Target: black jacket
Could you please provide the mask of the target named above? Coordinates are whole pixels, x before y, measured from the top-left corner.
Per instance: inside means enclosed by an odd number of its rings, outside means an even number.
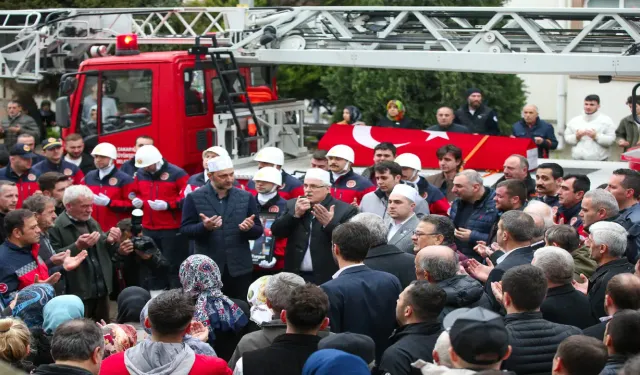
[[[400,121],[394,121],[385,116],[379,119],[376,126],[381,127],[405,128],[408,129],[420,129],[421,127],[416,121],[412,119],[407,117],[403,117]]]
[[[453,123],[447,127],[443,127],[438,124],[431,126],[425,130],[429,131],[453,132],[462,133],[470,133],[468,127],[455,123]]]
[[[269,347],[243,353],[243,375],[269,375],[273,374],[284,375],[297,375],[301,374],[305,363],[309,356],[317,350],[320,337],[315,335],[293,334],[285,334],[277,337]]]
[[[559,287],[548,289],[547,295],[540,308],[544,319],[555,323],[569,325],[584,329],[598,322],[592,315],[588,297],[581,292],[576,290],[570,283]]]
[[[442,331],[442,325],[437,322],[422,322],[424,323],[409,324],[396,329],[390,338],[390,345],[384,353],[378,368],[381,374],[406,375],[410,375],[412,370],[411,364],[420,359],[430,363],[433,359],[432,354],[437,339]]]
[[[505,325],[507,330],[512,351],[511,356],[502,364],[502,368],[515,372],[520,375],[550,374],[553,360],[559,344],[567,337],[582,334],[581,330],[575,327],[550,322],[542,318],[542,312],[525,312],[521,313],[509,314],[505,318]]]
[[[271,225],[272,234],[276,237],[288,239],[285,254],[285,260],[284,271],[299,274],[302,261],[309,245],[311,254],[315,283],[319,285],[329,280],[338,269],[333,257],[331,247],[331,236],[334,229],[339,225],[346,222],[358,213],[358,209],[344,202],[337,200],[329,194],[320,204],[329,210],[331,206],[335,206],[333,219],[325,228],[316,220],[314,219],[309,209],[301,218],[294,218],[296,199],[288,199],[285,212]],[[313,219],[313,224],[310,233],[309,228]],[[311,234],[311,241],[308,240]]]
[[[490,135],[500,135],[500,131],[498,125],[498,121],[496,112],[483,104],[472,114],[469,111],[468,103],[464,103],[460,108],[455,111],[455,118],[454,122],[466,126],[471,133],[485,134]]]
[[[35,375],[93,375],[92,373],[79,367],[62,365],[50,364],[52,365],[43,365],[38,367],[32,374]]]
[[[394,275],[399,279],[403,289],[407,287],[412,281],[416,280],[415,269],[415,256],[407,253],[399,249],[393,245],[385,244],[373,247],[368,252],[364,264],[372,269],[386,272]]]
[[[487,309],[491,309],[491,301],[485,293],[482,284],[478,281],[467,275],[457,275],[449,279],[441,281],[436,284],[446,292],[446,303],[441,315],[442,318],[452,311],[459,308],[467,308],[482,307]]]
[[[634,273],[634,265],[628,262],[627,257],[615,260],[598,267],[594,273],[589,279],[588,295],[592,313],[595,318],[599,318],[607,315],[604,309],[604,303],[606,287],[610,279],[619,274],[624,273]]]
[[[621,355],[614,354],[609,356],[605,365],[605,366],[599,375],[617,375],[622,368],[623,368],[625,363],[629,358],[625,356]]]
[[[86,176],[89,171],[96,169],[93,158],[92,156],[86,153],[82,153],[80,164],[78,166],[78,167],[83,173]]]
[[[500,311],[502,307],[500,305],[495,299],[491,287],[491,283],[494,282],[501,281],[502,277],[506,271],[514,267],[526,264],[530,264],[533,259],[534,251],[532,247],[528,246],[512,250],[511,252],[507,257],[490,272],[487,280],[484,286],[485,288],[485,292],[488,296],[492,304],[494,311]]]

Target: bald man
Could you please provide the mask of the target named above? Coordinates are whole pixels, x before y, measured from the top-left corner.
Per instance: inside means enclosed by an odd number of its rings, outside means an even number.
[[[418,280],[426,280],[431,283],[439,286],[447,293],[446,304],[441,315],[441,319],[450,312],[456,309],[464,307],[471,308],[480,306],[489,309],[492,307],[488,297],[484,292],[482,284],[475,279],[465,274],[458,274],[459,264],[456,252],[449,247],[445,246],[427,246],[419,251],[415,259],[416,276]]]
[[[538,148],[538,157],[544,158],[548,158],[551,150],[555,150],[558,146],[558,142],[555,135],[553,126],[551,124],[540,119],[538,113],[538,109],[535,105],[529,104],[524,107],[522,113],[523,117],[518,122],[513,125],[512,136],[522,138],[530,138],[535,142]]]
[[[426,131],[456,132],[461,133],[469,133],[469,130],[466,126],[454,123],[455,117],[454,110],[449,107],[442,107],[437,110],[436,116],[438,124],[431,126]]]

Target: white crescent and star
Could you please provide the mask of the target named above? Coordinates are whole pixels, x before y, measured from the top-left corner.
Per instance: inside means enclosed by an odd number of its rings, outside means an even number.
[[[353,126],[352,135],[355,141],[361,145],[370,149],[374,149],[380,142],[376,140],[372,137],[371,132],[372,128],[369,126]],[[438,138],[449,140],[448,134],[446,132],[436,131],[430,131],[422,130],[428,134],[428,138],[424,141],[426,142]],[[393,144],[397,148],[410,144],[412,142],[408,142],[404,143]]]

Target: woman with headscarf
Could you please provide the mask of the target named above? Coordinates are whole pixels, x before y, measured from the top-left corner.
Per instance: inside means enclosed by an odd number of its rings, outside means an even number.
[[[209,342],[214,348],[219,357],[228,361],[232,355],[241,337],[251,329],[255,330],[259,329],[255,324],[249,325],[250,310],[247,303],[243,301],[229,298],[222,293],[223,284],[221,280],[221,273],[216,263],[207,256],[198,254],[189,257],[180,265],[179,276],[184,292],[189,293],[196,299],[194,320],[201,322],[209,329]]]
[[[361,111],[357,107],[353,106],[346,106],[343,110],[343,120],[336,123],[342,125],[366,125],[361,121],[362,117]]]
[[[18,292],[15,306],[12,311],[14,317],[20,318],[26,324],[30,331],[31,335],[31,343],[30,352],[26,360],[33,363],[36,367],[43,364],[52,364],[53,360],[50,353],[50,339],[45,333],[43,328],[44,318],[44,306],[55,297],[55,291],[52,285],[44,283],[39,283],[27,286]]]
[[[103,325],[102,328],[104,340],[104,352],[103,359],[117,353],[123,352],[137,344],[137,339],[138,335],[136,330],[132,325],[126,324],[115,324],[111,324]]]
[[[417,129],[419,128],[413,119],[406,117],[406,108],[403,103],[399,100],[390,100],[387,104],[386,108],[387,112],[386,115],[380,118],[376,126],[385,127],[403,128],[410,129]]]
[[[62,295],[54,298],[44,306],[44,321],[43,326],[45,334],[51,337],[58,326],[67,321],[84,317],[84,305],[82,301],[78,296],[72,295]]]
[[[116,323],[121,324],[128,324],[134,327],[137,332],[137,341],[142,341],[146,335],[143,324],[140,324],[139,318],[141,312],[144,307],[151,299],[151,294],[146,290],[136,286],[132,286],[124,289],[119,295],[117,299],[117,312]]]
[[[200,340],[200,335],[194,332],[194,323],[192,323],[191,330],[191,334],[184,335],[183,342],[188,346],[197,354],[214,357],[218,356],[211,346],[207,343],[208,339],[208,331]],[[145,333],[145,339],[149,340],[152,333],[150,328],[146,327],[144,322],[148,316],[148,308],[151,301],[150,299],[145,305],[140,313],[139,320],[140,324],[143,328]],[[200,323],[201,329],[206,330],[206,328]]]

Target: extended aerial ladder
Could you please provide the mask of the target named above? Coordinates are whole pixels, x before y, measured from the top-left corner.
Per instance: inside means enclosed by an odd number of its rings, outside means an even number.
[[[527,9],[459,7],[384,7],[205,8],[63,9],[0,11],[0,77],[29,82],[39,81],[44,74],[58,73],[73,70],[94,45],[113,45],[116,34],[137,33],[139,44],[174,45],[193,45],[197,36],[215,33],[220,46],[211,52],[233,52],[239,62],[257,62],[275,64],[305,64],[404,69],[442,70],[495,73],[579,74],[612,76],[636,74],[640,39],[640,9],[531,8]]]
[[[201,48],[192,48],[191,53],[215,56],[232,53],[238,63],[289,64],[500,73],[566,74],[599,75],[604,81],[613,76],[636,76],[640,63],[640,9],[548,8],[432,7],[383,7],[169,8],[20,10],[0,12],[0,77],[28,83],[38,82],[45,75],[74,71],[82,60],[90,56],[91,47],[103,45],[113,46],[117,34],[137,34],[139,44],[194,46],[198,37]],[[212,39],[214,33],[218,46],[208,45]]]

